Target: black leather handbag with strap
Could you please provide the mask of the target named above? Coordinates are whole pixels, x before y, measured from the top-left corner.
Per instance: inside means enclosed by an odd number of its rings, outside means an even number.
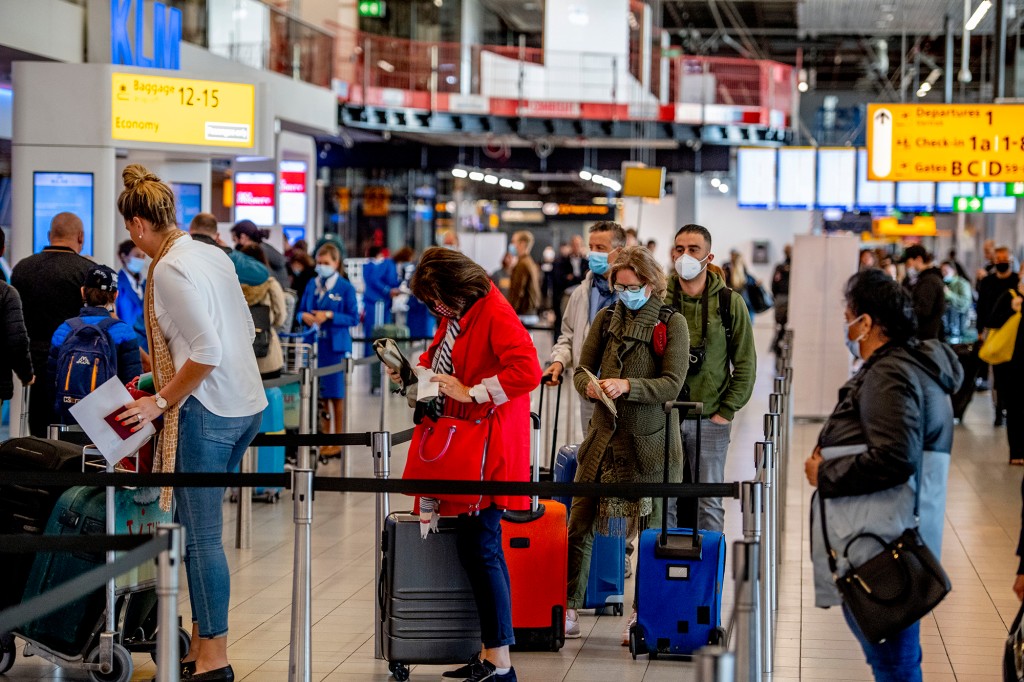
[[[941,564],[924,542],[918,530],[918,520],[921,482],[920,467],[918,467],[914,509],[915,526],[907,529],[897,538],[888,542],[874,533],[861,533],[849,540],[843,551],[844,559],[848,560],[850,548],[856,541],[871,541],[880,545],[883,550],[859,566],[852,567],[843,575],[838,574],[837,555],[829,540],[824,497],[818,493],[824,542],[832,575],[846,605],[865,637],[873,643],[879,643],[911,626],[934,608],[951,591],[951,583]]]

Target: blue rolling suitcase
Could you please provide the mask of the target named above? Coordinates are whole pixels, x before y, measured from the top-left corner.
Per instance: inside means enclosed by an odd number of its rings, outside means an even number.
[[[721,605],[725,563],[725,539],[722,533],[711,531],[667,528],[667,497],[663,504],[662,528],[645,530],[640,537],[636,584],[637,622],[630,630],[629,647],[633,657],[647,653],[653,660],[661,655],[690,656],[705,645],[724,643],[726,634],[721,625]],[[672,409],[680,409],[682,417],[691,410],[700,416],[702,409],[701,403],[675,403],[666,404],[665,482],[668,483],[669,435],[668,426]],[[699,468],[700,424],[698,420],[697,435],[695,469]]]
[[[285,434],[285,406],[282,388],[272,387],[265,389],[268,404],[261,417],[260,433]],[[281,446],[262,446],[257,449],[256,468],[257,473],[283,473],[285,462],[285,448]],[[275,502],[280,498],[281,488],[254,488],[253,493],[254,499],[260,499],[270,502]]]

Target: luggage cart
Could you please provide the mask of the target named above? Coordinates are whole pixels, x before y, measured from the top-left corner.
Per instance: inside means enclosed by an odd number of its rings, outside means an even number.
[[[157,621],[157,606],[155,566],[137,566],[125,574],[109,581],[104,588],[102,615],[80,645],[62,646],[47,638],[46,624],[53,616],[44,617],[0,638],[0,675],[10,669],[16,656],[15,637],[25,641],[24,656],[37,656],[62,668],[88,674],[92,682],[130,682],[134,669],[131,653],[149,653],[156,661]],[[149,510],[150,518],[134,532],[142,533],[153,532],[158,523],[170,523],[172,514],[160,512],[158,505],[159,489],[147,488],[120,488],[108,486],[104,490],[105,506],[105,534],[116,534],[119,519],[118,511],[133,503]],[[131,473],[139,470],[138,452],[115,465],[109,465],[96,448],[84,447],[82,459],[82,471],[101,469],[108,472]],[[182,656],[186,654],[191,642],[190,633],[179,626],[179,645]],[[48,568],[43,555],[38,555],[32,570]],[[108,550],[105,555],[106,564],[114,561],[117,553]],[[50,432],[57,435],[63,432],[75,433],[75,429],[54,429]],[[80,522],[83,529],[90,519],[83,517]],[[59,557],[70,553],[54,553]],[[130,519],[125,522],[134,525]]]

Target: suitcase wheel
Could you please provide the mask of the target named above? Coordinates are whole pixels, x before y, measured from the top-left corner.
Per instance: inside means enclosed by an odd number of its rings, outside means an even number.
[[[721,627],[717,627],[710,631],[708,639],[708,644],[714,646],[726,646],[727,638],[727,631]]]
[[[399,682],[406,682],[409,678],[410,672],[409,667],[399,663],[389,663],[389,669],[395,679]]]
[[[622,603],[616,603],[613,609],[614,615],[619,616],[624,615],[624,609]]]
[[[180,627],[178,628],[179,650],[179,658],[184,658],[189,652],[191,644],[191,636],[190,632]],[[155,663],[157,660],[157,653],[155,647],[150,653],[152,659]],[[154,631],[153,639],[157,639],[157,633]]]
[[[89,671],[89,679],[93,682],[130,682],[133,674],[133,663],[130,653],[120,644],[114,643],[113,648],[113,657],[111,669],[107,674],[96,670]],[[90,652],[87,660],[91,663],[99,663],[100,651],[98,647]]]
[[[0,674],[6,673],[13,665],[16,657],[16,646],[13,636],[7,633],[2,634],[4,635],[0,635]]]
[[[648,653],[648,651],[643,630],[638,624],[634,624],[630,629],[629,634],[629,649],[634,661],[640,655]]]

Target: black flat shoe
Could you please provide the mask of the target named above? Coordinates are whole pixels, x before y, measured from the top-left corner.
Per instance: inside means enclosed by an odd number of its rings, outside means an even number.
[[[195,661],[183,661],[180,663],[181,669],[181,677],[186,678],[190,675],[195,674],[196,665]]]
[[[190,674],[182,676],[182,680],[186,680],[190,682],[234,682],[233,668],[229,665],[224,667],[202,673],[195,673],[194,668]]]

